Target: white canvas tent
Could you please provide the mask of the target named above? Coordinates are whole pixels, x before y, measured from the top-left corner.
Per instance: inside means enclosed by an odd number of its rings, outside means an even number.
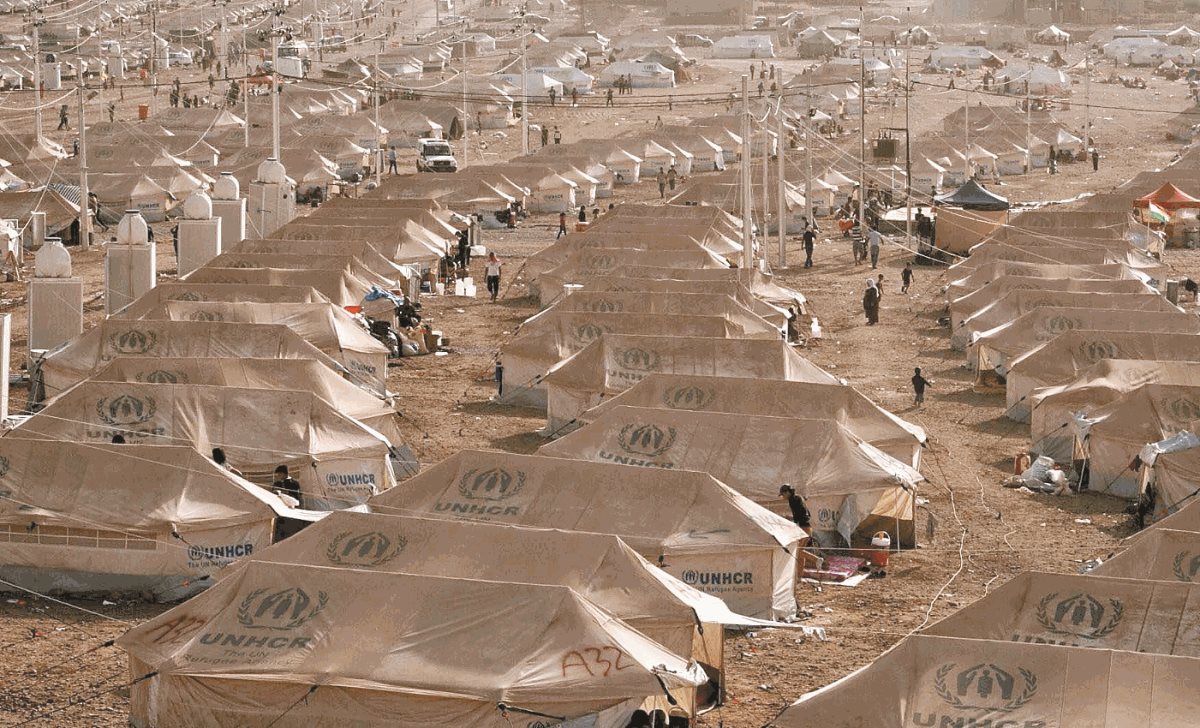
[[[796,550],[805,533],[793,523],[774,515],[703,473],[649,470],[571,460],[496,452],[464,451],[451,456],[394,489],[371,499],[372,511],[614,534],[644,557],[698,590],[722,599],[736,612],[759,618],[783,618],[795,613]]]
[[[289,510],[278,497],[222,468],[190,448],[181,446],[64,442],[7,437],[0,440],[0,545],[0,578],[40,593],[132,593],[166,600],[182,598],[208,585],[203,577],[236,560],[271,544],[276,516]]]

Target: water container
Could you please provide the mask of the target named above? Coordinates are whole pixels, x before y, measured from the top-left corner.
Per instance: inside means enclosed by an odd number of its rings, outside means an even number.
[[[874,534],[871,541],[872,549],[867,552],[867,560],[873,566],[880,568],[886,568],[888,564],[889,552],[891,545],[891,540],[890,536],[887,532],[881,531]]]

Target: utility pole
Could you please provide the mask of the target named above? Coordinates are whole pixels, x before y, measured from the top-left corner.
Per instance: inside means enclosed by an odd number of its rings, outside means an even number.
[[[866,95],[865,74],[865,48],[863,38],[865,30],[864,26],[865,18],[862,6],[860,6],[859,44],[860,66],[860,112],[859,116],[860,126],[859,214],[860,235],[865,237],[867,223],[865,214],[866,176],[866,139],[865,116]]]
[[[906,227],[905,231],[906,237],[906,248],[913,251],[912,230],[913,217],[912,212],[912,171],[911,150],[910,103],[911,90],[910,69],[912,36],[910,32],[905,52],[905,173]]]
[[[806,150],[807,172],[805,179],[806,216],[809,224],[815,229],[815,219],[813,213],[812,190],[813,166],[813,131],[812,127],[814,112],[811,95],[811,81],[806,90],[806,98],[809,104],[809,108],[803,120],[804,128],[804,141]]]
[[[964,110],[964,148],[963,152],[964,160],[964,172],[965,178],[969,180],[972,177],[970,167],[970,161],[969,157],[970,153],[970,138],[969,115],[970,105],[969,88],[964,80],[965,103]]]
[[[39,8],[34,11],[32,22],[33,64],[33,76],[35,92],[35,139],[40,142],[43,137],[43,116],[42,103],[43,99],[41,69],[42,61],[40,49],[40,35],[39,28],[45,21]]]
[[[1030,66],[1025,83],[1026,131],[1025,139],[1027,152],[1029,159],[1029,172],[1033,172],[1032,130],[1032,107],[1029,81],[1032,77],[1032,66]]]
[[[157,4],[156,0],[152,0],[150,8],[151,14],[151,40],[150,67],[151,89],[150,109],[152,114],[157,114],[157,96],[158,92],[157,75],[157,63],[158,41],[156,21],[157,15]]]
[[[279,94],[280,90],[278,62],[278,20],[281,10],[275,8],[272,19],[271,36],[271,56],[272,60],[271,79],[272,143],[272,155],[278,162],[280,159],[280,121]]]
[[[742,210],[742,242],[743,246],[741,267],[749,271],[753,266],[753,246],[751,206],[751,140],[748,75],[742,75],[742,122],[741,126],[742,138],[741,182]]]
[[[1084,141],[1086,150],[1092,148],[1091,137],[1090,90],[1090,51],[1085,51],[1085,117],[1084,132],[1085,136]]]
[[[786,201],[785,178],[785,163],[787,146],[784,142],[785,128],[784,112],[782,104],[782,91],[777,106],[777,182],[778,188],[777,201],[778,223],[778,265],[782,268],[786,267]]]
[[[466,36],[462,40],[462,67],[460,70],[462,77],[462,96],[463,102],[462,106],[463,140],[463,167],[467,166],[468,161],[470,141],[469,133],[468,94],[467,51],[467,47]]]
[[[78,70],[78,116],[77,120],[79,131],[79,173],[80,203],[79,226],[80,246],[83,251],[89,249],[92,229],[90,213],[90,206],[87,163],[86,119],[85,114],[85,89],[82,70]]]
[[[374,122],[376,130],[375,179],[377,189],[382,184],[382,172],[381,168],[385,157],[384,145],[382,137],[380,121],[380,104],[379,81],[380,69],[378,48],[375,54],[373,72],[372,76],[374,89]]]
[[[528,39],[525,33],[525,27],[523,21],[519,25],[521,48],[522,99],[522,155],[527,157],[530,153],[529,132],[529,118],[528,101],[529,95],[527,61],[527,43]],[[520,16],[524,18],[524,10]]]

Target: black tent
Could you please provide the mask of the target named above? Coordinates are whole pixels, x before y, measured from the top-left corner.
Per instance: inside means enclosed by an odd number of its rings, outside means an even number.
[[[955,191],[937,196],[934,201],[939,205],[953,206],[967,210],[990,211],[1004,211],[1010,208],[1008,200],[987,190],[974,180],[971,179]]]

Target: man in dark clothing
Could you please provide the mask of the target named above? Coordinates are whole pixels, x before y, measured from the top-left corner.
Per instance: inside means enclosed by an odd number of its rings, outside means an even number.
[[[458,254],[458,262],[464,268],[469,268],[470,264],[470,255],[469,232],[466,230],[461,230],[456,233],[458,240],[457,246]]]
[[[914,406],[919,407],[924,403],[924,395],[926,387],[933,383],[923,377],[921,369],[918,367],[914,369],[914,375],[911,380],[914,392]]]
[[[543,125],[540,132],[541,142],[541,146],[544,147],[548,145],[549,141],[549,127]]]
[[[562,236],[567,234],[567,218],[565,212],[560,212],[559,219],[559,227],[556,237],[556,241]]]
[[[289,476],[289,468],[285,465],[280,465],[275,468],[271,487],[274,492],[279,495],[286,495],[300,501],[301,499],[300,485],[298,481]]]
[[[586,207],[581,205],[578,212],[578,221],[581,223],[587,223],[587,214]]]
[[[806,257],[804,265],[805,268],[811,268],[816,236],[814,228],[808,225],[803,234],[803,244]]]
[[[1094,171],[1098,171],[1099,162],[1100,156],[1097,150],[1094,147],[1091,152],[1091,158],[1093,169]]]
[[[798,526],[807,531],[811,529],[811,518],[810,513],[802,497],[794,492],[794,488],[790,485],[786,484],[780,487],[779,494],[786,499],[792,514],[792,519]]]
[[[64,104],[60,106],[59,115],[59,123],[57,127],[57,130],[69,129],[68,114],[68,106]]]
[[[552,87],[549,91],[549,96],[551,107],[555,106],[556,100],[556,89]]]
[[[913,278],[913,271],[911,262],[905,264],[905,268],[901,272],[902,284],[901,293],[907,293]]]

